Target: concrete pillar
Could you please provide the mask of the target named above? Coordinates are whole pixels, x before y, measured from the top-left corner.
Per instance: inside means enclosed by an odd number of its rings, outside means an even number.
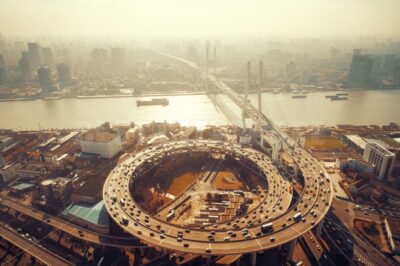
[[[207,93],[209,93],[208,82],[208,77],[209,61],[209,44],[207,41],[206,48],[206,67],[204,75],[205,75],[205,85]]]
[[[256,266],[257,260],[257,252],[253,252],[252,254],[251,252],[251,266]]]
[[[242,127],[245,132],[246,130],[245,115],[245,112],[246,111],[242,110]]]
[[[324,219],[322,219],[319,223],[316,228],[316,238],[319,239],[320,239],[322,231]]]
[[[242,117],[243,129],[246,130],[245,117],[245,112],[247,111],[248,103],[248,92],[250,85],[250,69],[251,65],[249,60],[247,63],[247,76],[245,90],[244,101],[244,105],[242,108]]]
[[[297,178],[298,177],[299,169],[299,167],[298,166],[295,162],[293,168],[294,166],[294,177]]]
[[[244,96],[245,101],[245,105],[247,108],[248,102],[247,104],[248,93],[250,85],[250,72],[251,64],[249,60],[247,63],[247,75],[245,91],[245,98]]]
[[[279,160],[279,154],[281,150],[282,147],[280,142],[278,141],[276,144],[275,142],[272,148],[273,149],[272,152],[272,160],[275,162]]]
[[[287,259],[289,260],[293,260],[293,255],[295,248],[297,244],[297,238],[293,240],[289,243],[289,250],[288,248]]]
[[[262,109],[261,94],[261,90],[263,78],[262,76],[263,72],[263,63],[260,59],[259,64],[259,81],[258,98],[258,108],[260,113],[262,113]]]

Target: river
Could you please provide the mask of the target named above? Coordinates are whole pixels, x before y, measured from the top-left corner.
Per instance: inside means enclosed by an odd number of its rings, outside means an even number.
[[[0,128],[19,130],[63,128],[88,128],[97,126],[105,121],[109,121],[114,124],[133,122],[140,124],[157,121],[179,122],[183,125],[193,125],[201,128],[207,125],[217,125],[232,124],[241,125],[240,112],[239,108],[226,96],[217,96],[218,108],[216,108],[206,95],[184,95],[180,96],[169,96],[169,106],[136,106],[136,97],[119,98],[68,99],[0,102]],[[355,91],[349,92],[348,101],[331,101],[324,96],[330,93],[315,92],[308,94],[306,98],[298,99],[293,99],[290,94],[280,94],[262,93],[263,113],[270,117],[278,124],[284,126],[352,124],[356,125],[375,124],[382,125],[391,122],[400,123],[400,90],[380,91]],[[257,104],[256,95],[248,95],[252,103]]]

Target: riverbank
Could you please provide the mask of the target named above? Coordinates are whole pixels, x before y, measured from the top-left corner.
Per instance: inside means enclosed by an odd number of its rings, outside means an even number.
[[[110,98],[132,98],[157,97],[195,95],[206,95],[206,90],[191,92],[187,91],[174,91],[162,93],[160,92],[149,93],[137,95],[127,94],[100,95],[89,95],[67,96],[41,97],[39,96],[24,98],[0,99],[0,102],[16,102],[21,101],[50,100],[73,99],[87,99]],[[393,91],[400,90],[400,88],[387,88],[383,89],[361,88],[343,88],[339,89],[324,89],[302,90],[306,94],[310,94],[318,92],[324,92],[328,93],[339,92],[365,91]],[[289,92],[277,91],[276,92],[277,88],[262,88],[261,91],[262,93],[283,94],[290,94],[294,92]],[[254,94],[258,93],[258,90],[251,89],[253,90],[249,90],[249,94]]]
[[[110,98],[131,98],[154,97],[174,96],[197,95],[205,95],[206,91],[185,92],[183,91],[174,91],[176,92],[160,93],[156,93],[158,92],[137,95],[125,94],[103,95],[80,95],[72,97],[70,96],[66,96],[44,97],[36,97],[22,98],[0,99],[0,102],[10,102],[27,101],[44,100],[48,101],[52,100],[73,99],[87,99]]]

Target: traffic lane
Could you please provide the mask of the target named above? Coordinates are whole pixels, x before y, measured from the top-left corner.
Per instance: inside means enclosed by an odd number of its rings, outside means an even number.
[[[40,246],[36,245],[27,239],[21,236],[17,233],[12,231],[4,226],[4,225],[0,224],[0,236],[21,249],[22,250],[30,254],[39,260],[48,265],[74,265],[55,254],[47,250],[40,247]]]
[[[208,239],[204,236],[207,236],[207,233],[200,233],[198,236],[196,233],[196,238],[199,239],[198,237],[199,237],[203,236],[205,240],[206,239]],[[143,227],[143,231],[147,231],[148,229]],[[171,232],[171,230],[168,230],[168,232]],[[161,243],[157,243],[155,244],[159,244]],[[181,228],[178,229],[182,230]],[[194,235],[193,233],[192,235]],[[152,242],[151,240],[150,242]],[[174,238],[175,240],[175,237]]]
[[[232,254],[239,253],[244,250],[248,252],[256,250],[260,250],[273,247],[290,241],[303,233],[305,229],[311,228],[307,223],[300,222],[293,226],[288,228],[283,232],[273,234],[275,238],[275,244],[271,243],[269,239],[270,235],[264,237],[240,241],[232,240],[228,242],[223,242],[217,241],[213,242],[209,242],[207,238],[209,232],[192,231],[189,233],[185,233],[183,237],[183,241],[179,243],[176,236],[173,231],[174,229],[167,225],[163,226],[165,233],[165,238],[160,238],[159,232],[155,231],[156,229],[149,228],[140,224],[136,224],[137,231],[135,231],[130,227],[123,228],[132,234],[136,234],[140,231],[139,237],[144,241],[158,246],[162,246],[168,249],[186,251],[190,248],[190,252],[199,253],[206,253],[205,250],[208,249],[212,250],[212,253],[221,254]],[[197,239],[197,241],[187,239],[188,234],[193,239]],[[155,224],[150,224],[152,228]],[[187,247],[183,246],[188,243]],[[178,230],[182,230],[180,227]],[[202,242],[201,239],[205,239]]]
[[[323,189],[328,191],[328,195],[322,195],[322,193],[318,193],[319,183],[318,176],[314,170],[311,170],[312,174],[311,176],[307,176],[306,178],[309,179],[310,183],[314,183],[315,188],[314,197],[317,195],[321,197],[325,196],[328,197],[328,201],[324,203],[325,202],[321,202],[317,203],[322,206],[326,204],[328,207],[332,199],[332,195],[331,186],[330,182],[325,182],[325,184],[326,189]],[[126,180],[124,181],[128,183],[129,183],[129,177],[128,179],[129,174],[125,173],[125,178],[121,178]],[[127,210],[122,210],[122,212],[118,211],[114,211],[114,213],[118,213],[116,217],[114,218],[120,218],[118,214],[121,213],[125,213],[123,212]],[[135,167],[128,167],[125,163],[125,170],[127,168],[130,170],[134,170]],[[125,193],[126,192],[128,191],[128,184],[124,184]],[[168,146],[175,147],[178,145],[172,144]],[[117,175],[114,179],[122,179]],[[187,146],[185,142],[182,142],[183,146]],[[121,181],[118,181],[118,185],[121,185]],[[319,209],[315,210],[319,213],[321,213]],[[326,201],[325,197],[322,201]],[[120,170],[123,171],[124,167]],[[146,154],[144,151],[142,154]],[[118,192],[120,192],[120,189],[118,189]],[[106,207],[107,205],[107,199],[106,201]],[[314,207],[313,203],[311,206]],[[317,200],[315,200],[316,205]],[[324,185],[322,182],[321,185]],[[163,152],[167,152],[166,150]],[[328,179],[325,180],[329,181]],[[326,209],[326,206],[325,208],[322,209]],[[323,192],[326,193],[326,191]],[[167,230],[170,231],[172,230]]]
[[[335,231],[331,231],[334,229],[330,229],[333,238],[337,239],[343,242],[348,238],[353,241],[353,253],[356,257],[358,253],[362,255],[360,256],[367,258],[374,265],[383,265],[387,264],[394,265],[389,259],[371,245],[367,243],[357,235],[357,231],[354,230],[352,224],[352,217],[350,221],[343,221],[342,217],[332,212],[328,214],[327,218],[329,227],[335,228]],[[343,201],[337,200],[336,202],[344,203]],[[345,245],[352,246],[349,244],[345,242]],[[341,233],[344,236],[339,237]]]
[[[100,234],[94,232],[69,223],[72,221],[64,221],[60,219],[42,212],[42,211],[36,209],[32,209],[27,206],[7,198],[2,197],[2,203],[6,206],[22,213],[36,220],[47,224],[57,229],[65,232],[77,238],[94,243],[99,244],[118,247],[123,246],[131,246],[138,247],[138,242],[135,238],[118,237]]]

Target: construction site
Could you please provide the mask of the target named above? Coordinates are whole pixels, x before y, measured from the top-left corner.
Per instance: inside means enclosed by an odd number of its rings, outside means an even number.
[[[267,181],[259,177],[251,170],[229,158],[222,158],[218,155],[195,153],[193,154],[178,155],[164,163],[160,163],[157,168],[149,171],[142,177],[131,184],[132,195],[138,204],[145,210],[159,219],[176,224],[198,227],[226,222],[246,213],[260,204],[261,198],[257,191],[267,190]]]

